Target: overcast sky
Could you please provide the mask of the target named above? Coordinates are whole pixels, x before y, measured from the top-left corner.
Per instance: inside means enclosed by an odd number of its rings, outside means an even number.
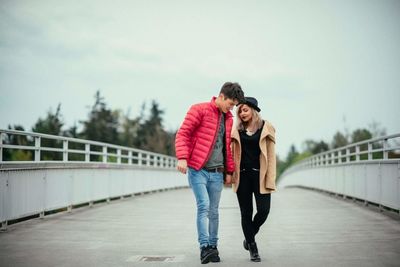
[[[91,1],[0,1],[0,128],[20,123],[29,131],[39,117],[44,117],[51,107],[54,112],[59,102],[66,128],[87,117],[89,105],[93,105],[95,92],[99,89],[111,109],[131,110],[131,118],[139,114],[142,103],[156,100],[165,111],[164,122],[167,129],[177,130],[191,104],[207,101],[217,94],[224,81],[239,81],[246,95],[258,98],[263,118],[269,120],[277,130],[277,152],[284,157],[292,143],[299,148],[305,139],[330,141],[337,130],[366,127],[374,120],[387,129],[388,134],[400,132],[400,1],[379,0],[275,1]]]

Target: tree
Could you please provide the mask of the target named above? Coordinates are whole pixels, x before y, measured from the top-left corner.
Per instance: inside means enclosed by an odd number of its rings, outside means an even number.
[[[32,128],[33,133],[34,132],[53,135],[61,135],[61,131],[63,124],[61,116],[61,104],[58,104],[57,108],[54,114],[51,109],[47,112],[47,117],[43,119],[39,118],[38,120]],[[45,160],[62,160],[62,153],[60,152],[43,151],[41,154],[41,158]],[[61,148],[62,146],[62,141],[55,140],[53,139],[41,138],[41,146],[44,147],[56,148],[54,147]]]
[[[332,144],[332,148],[334,149],[348,145],[348,141],[344,134],[338,131],[333,137]]]
[[[372,136],[372,138],[375,138],[387,135],[386,130],[385,128],[381,126],[379,122],[373,121],[368,125],[368,128]]]
[[[137,137],[135,143],[137,147],[142,149],[165,154],[170,154],[173,150],[173,146],[174,142],[173,139],[174,135],[165,131],[162,124],[162,116],[165,112],[159,108],[159,105],[154,99],[151,104],[150,113],[149,118],[140,124]]]
[[[296,148],[295,145],[291,145],[291,146],[286,159],[286,162],[290,164],[289,165],[294,162],[294,160],[299,154],[299,153]]]
[[[22,161],[33,160],[32,155],[32,151],[27,150],[13,149],[3,149],[3,160],[6,161]],[[4,144],[14,145],[29,146],[33,146],[33,141],[29,139],[26,135],[10,134],[6,134],[5,140],[3,140]],[[8,129],[11,130],[25,131],[23,126],[19,125],[13,125],[15,126],[8,125]]]
[[[107,108],[104,98],[100,96],[100,91],[97,91],[95,97],[95,102],[91,109],[89,113],[89,117],[87,121],[80,121],[83,125],[83,129],[81,133],[81,137],[85,139],[103,142],[111,143],[113,144],[118,143],[118,126],[119,112],[114,112]]]
[[[370,139],[372,138],[372,135],[370,131],[366,129],[358,129],[354,130],[351,136],[351,142],[354,143]]]
[[[329,145],[323,141],[317,142],[313,140],[310,139],[303,142],[304,148],[305,146],[304,152],[309,152],[312,154],[317,154],[329,150]]]
[[[95,95],[95,102],[91,109],[89,113],[89,117],[87,121],[80,121],[83,125],[83,129],[80,135],[84,139],[115,144],[119,144],[118,126],[119,128],[119,112],[108,109],[103,97],[100,95],[100,91],[97,91]],[[91,161],[100,161],[101,156],[91,155],[90,158]],[[91,149],[93,151],[102,151],[102,148],[99,146],[92,146]],[[114,158],[110,160],[115,160]]]
[[[120,141],[121,145],[125,146],[132,147],[135,145],[135,141],[138,137],[138,133],[140,125],[140,118],[130,119],[128,114],[127,114],[123,117],[122,122],[122,131],[120,134]]]
[[[61,130],[63,126],[62,118],[60,110],[61,110],[61,103],[58,105],[55,113],[53,113],[51,109],[47,112],[47,117],[43,119],[39,118],[38,120],[32,128],[33,133],[34,132],[53,135],[59,135],[61,134]],[[51,144],[51,142],[45,142],[45,144]]]

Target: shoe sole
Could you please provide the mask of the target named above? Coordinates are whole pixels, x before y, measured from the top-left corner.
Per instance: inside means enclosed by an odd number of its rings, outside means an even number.
[[[210,262],[211,258],[217,255],[217,253],[218,252],[214,251],[208,255],[203,259],[201,260],[201,264],[206,264]]]

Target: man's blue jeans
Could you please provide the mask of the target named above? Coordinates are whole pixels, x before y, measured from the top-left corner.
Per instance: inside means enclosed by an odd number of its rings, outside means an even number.
[[[198,240],[200,247],[204,247],[208,245],[213,246],[217,246],[218,238],[219,215],[218,211],[221,193],[223,186],[223,173],[213,172],[209,172],[203,169],[197,171],[191,168],[188,168],[188,176],[189,184],[193,191],[196,199],[197,209],[197,224]]]

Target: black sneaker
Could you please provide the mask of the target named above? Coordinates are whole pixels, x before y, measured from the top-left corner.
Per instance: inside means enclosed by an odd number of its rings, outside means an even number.
[[[216,251],[216,255],[210,258],[210,261],[213,262],[219,262],[221,261],[219,256],[219,252],[217,248],[217,246],[210,246],[210,249]]]
[[[212,249],[208,246],[207,247],[203,247],[202,246],[200,255],[201,263],[204,264],[209,263],[212,257],[215,257],[213,256],[217,255],[217,251]]]

